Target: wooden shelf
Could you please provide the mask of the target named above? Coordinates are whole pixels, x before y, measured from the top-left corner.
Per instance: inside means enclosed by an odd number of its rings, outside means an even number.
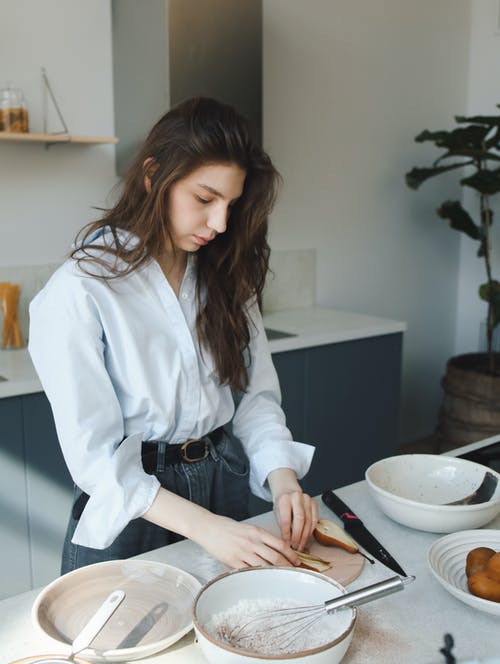
[[[22,133],[7,132],[0,132],[0,141],[21,142],[29,142],[50,144],[61,143],[96,144],[110,144],[117,143],[119,139],[115,137],[78,136],[67,134]]]

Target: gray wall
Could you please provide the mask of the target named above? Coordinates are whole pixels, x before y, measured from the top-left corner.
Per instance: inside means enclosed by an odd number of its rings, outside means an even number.
[[[442,181],[415,193],[405,187],[404,172],[429,158],[429,152],[412,140],[424,128],[446,126],[455,113],[466,111],[469,46],[470,6],[469,0],[373,0],[359,3],[348,0],[264,0],[264,141],[284,176],[285,187],[272,220],[271,242],[274,249],[316,248],[317,260],[316,296],[320,304],[407,321],[404,348],[402,412],[402,441],[413,440],[432,431],[441,394],[439,383],[446,359],[454,350],[459,262],[459,239],[435,219],[435,203],[455,192]]]
[[[262,142],[262,0],[148,0],[112,0],[113,70],[116,132],[121,137],[116,149],[118,174],[123,174],[151,126],[172,106],[188,98],[200,95],[211,96],[233,105],[249,119],[254,136],[258,142]]]

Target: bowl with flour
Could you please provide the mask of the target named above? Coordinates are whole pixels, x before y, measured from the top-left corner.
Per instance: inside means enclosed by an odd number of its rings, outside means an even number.
[[[356,618],[356,609],[351,607],[342,609],[331,615],[324,615],[311,625],[299,632],[302,623],[292,623],[298,607],[317,605],[346,593],[346,589],[334,580],[316,572],[290,567],[260,567],[242,569],[226,573],[207,583],[199,592],[193,607],[193,623],[198,642],[209,664],[268,664],[276,660],[283,664],[336,664],[341,661],[352,639]],[[237,645],[229,635],[238,634],[243,625],[245,637]],[[289,619],[280,612],[284,609],[293,609]],[[289,636],[283,640],[284,630]]]

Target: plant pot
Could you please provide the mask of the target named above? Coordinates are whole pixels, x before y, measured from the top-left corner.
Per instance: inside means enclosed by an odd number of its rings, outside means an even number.
[[[488,353],[476,353],[456,356],[448,360],[445,374],[441,382],[444,392],[443,400],[440,408],[437,432],[441,440],[442,448],[449,449],[480,440],[500,433],[500,373],[488,374]],[[500,353],[495,353],[495,366],[500,369]]]

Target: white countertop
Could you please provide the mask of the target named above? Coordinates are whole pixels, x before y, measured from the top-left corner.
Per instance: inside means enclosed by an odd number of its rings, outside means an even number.
[[[318,307],[310,307],[285,310],[264,315],[264,323],[267,328],[290,333],[296,336],[273,340],[269,342],[272,353],[280,352],[389,334],[405,332],[406,323],[397,321]],[[0,382],[0,398],[40,392],[42,387],[32,364],[27,349],[17,349],[13,350],[0,350],[0,375],[8,379]]]
[[[431,544],[443,535],[427,533],[400,526],[386,517],[374,504],[368,492],[366,482],[362,481],[337,490],[338,494],[361,519],[408,573],[416,576],[416,580],[401,592],[358,608],[358,617],[352,642],[343,660],[343,664],[444,664],[444,658],[438,651],[443,645],[443,634],[451,632],[455,641],[454,655],[460,660],[498,655],[498,642],[499,618],[472,608],[450,595],[433,577],[427,565],[427,553]],[[35,631],[30,618],[31,607],[39,590],[11,597],[0,602],[0,650],[3,662],[35,654],[63,652],[47,638]],[[188,540],[139,556],[144,559],[163,562],[182,568],[205,582],[221,573],[224,568],[199,547]],[[174,646],[154,656],[140,660],[147,664],[207,664],[191,632]],[[352,590],[394,574],[378,562],[373,565],[366,563],[360,576],[348,587]],[[264,526],[273,522],[273,515],[269,513],[252,519]],[[319,501],[320,517],[336,520],[335,516]],[[484,528],[500,529],[500,515]]]
[[[280,339],[270,342],[270,348],[273,353],[354,340],[371,337],[404,332],[407,326],[404,322],[360,314],[319,307],[308,307],[280,311],[264,314],[264,323],[266,328],[292,333],[297,336]]]

